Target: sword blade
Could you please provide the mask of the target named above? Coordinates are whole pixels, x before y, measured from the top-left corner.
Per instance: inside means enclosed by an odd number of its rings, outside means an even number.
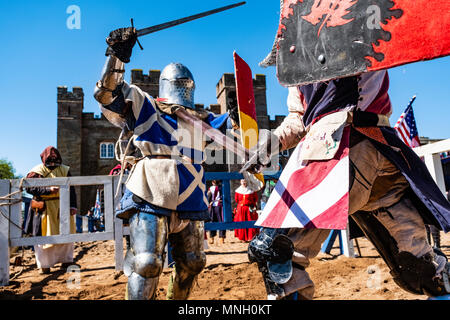
[[[199,129],[208,137],[222,147],[236,154],[242,159],[248,159],[252,154],[252,152],[246,149],[240,144],[235,141],[218,130],[210,126],[206,123],[193,116],[187,112],[182,108],[180,108],[175,111],[175,113],[178,117],[182,119],[188,124],[195,128]]]
[[[210,15],[223,11],[240,6],[246,3],[245,1],[226,6],[211,10],[179,19],[178,19],[157,25],[146,28],[141,29],[136,31],[138,37],[142,36],[159,31],[165,29],[184,23],[197,19]]]

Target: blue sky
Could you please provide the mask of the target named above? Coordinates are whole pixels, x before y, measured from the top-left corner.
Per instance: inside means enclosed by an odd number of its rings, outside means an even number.
[[[57,119],[56,90],[57,86],[82,87],[85,93],[84,112],[100,112],[92,95],[94,86],[100,75],[105,59],[105,39],[111,30],[130,25],[130,18],[134,18],[135,25],[138,29],[237,2],[233,0],[183,1],[179,0],[165,1],[25,1],[2,1],[0,5],[0,29],[5,31],[0,52],[1,69],[0,86],[1,96],[0,157],[12,162],[18,174],[25,175],[32,167],[40,162],[39,154],[48,145],[56,145],[56,127]],[[234,50],[249,64],[255,74],[266,74],[268,110],[271,116],[287,114],[286,103],[287,89],[278,84],[274,68],[262,69],[258,65],[271,48],[279,17],[279,0],[248,0],[246,5],[140,38],[144,51],[136,46],[125,76],[129,81],[131,69],[161,69],[170,62],[181,62],[189,67],[196,80],[196,102],[208,105],[216,102],[215,87],[221,74],[234,71],[232,54]],[[414,108],[419,135],[434,138],[450,138],[450,110],[449,93],[450,57],[396,67],[390,71],[391,83],[390,94],[394,107],[391,123],[395,123],[412,96],[417,95]],[[68,29],[66,22],[70,15],[66,11],[70,5],[77,5],[81,11],[81,29]]]

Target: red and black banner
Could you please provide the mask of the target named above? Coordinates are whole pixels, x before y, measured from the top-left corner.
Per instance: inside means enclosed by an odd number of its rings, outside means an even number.
[[[277,72],[281,85],[290,86],[328,80],[353,75],[364,72],[389,68],[408,63],[432,59],[450,54],[450,0],[284,0],[278,33]]]

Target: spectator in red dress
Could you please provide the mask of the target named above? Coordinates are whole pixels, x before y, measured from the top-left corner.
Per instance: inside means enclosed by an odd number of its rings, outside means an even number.
[[[246,179],[240,179],[241,186],[236,189],[235,194],[235,200],[237,204],[234,214],[234,221],[236,222],[257,220],[258,216],[256,209],[256,206],[258,198],[257,193],[249,188],[248,188]],[[239,240],[247,242],[251,240],[255,235],[259,233],[259,229],[255,228],[251,228],[247,229],[235,229],[235,235]]]

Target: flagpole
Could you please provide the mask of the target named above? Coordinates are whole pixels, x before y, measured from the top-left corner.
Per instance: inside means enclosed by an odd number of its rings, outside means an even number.
[[[411,99],[404,111],[401,115],[396,123],[393,128],[396,130],[397,134],[402,141],[407,145],[412,148],[417,147],[415,146],[420,146],[420,139],[417,131],[415,119],[412,107],[412,105],[416,98],[415,94]]]
[[[400,123],[405,115],[409,107],[411,107],[416,98],[416,95],[413,95],[413,96],[410,100],[406,108],[405,107],[405,111],[403,112],[398,120],[394,126],[394,128],[397,128]]]
[[[408,107],[412,105],[412,104],[415,100],[416,99],[416,95],[414,95],[411,99],[408,105]]]

